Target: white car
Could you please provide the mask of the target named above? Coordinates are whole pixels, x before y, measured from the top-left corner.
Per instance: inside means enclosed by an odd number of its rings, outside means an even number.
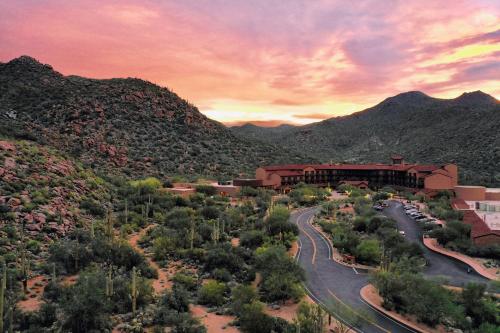
[[[405,231],[400,230],[399,233],[400,235],[405,236]]]

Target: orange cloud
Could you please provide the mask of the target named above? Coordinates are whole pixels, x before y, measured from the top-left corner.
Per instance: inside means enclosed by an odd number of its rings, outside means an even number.
[[[244,120],[246,121],[226,122],[225,125],[228,126],[239,126],[247,124],[251,124],[262,127],[276,127],[280,125],[286,124],[291,125],[298,125],[294,123],[284,122],[281,120],[270,120],[266,121],[252,120]]]
[[[305,113],[307,114],[294,114],[293,117],[301,119],[317,119],[321,120],[325,119],[332,118],[332,115],[330,114],[316,113],[309,114]]]

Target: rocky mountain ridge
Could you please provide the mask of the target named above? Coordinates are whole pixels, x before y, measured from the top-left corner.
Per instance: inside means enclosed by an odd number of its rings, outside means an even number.
[[[6,136],[33,140],[67,152],[88,166],[106,173],[117,173],[133,177],[148,175],[165,176],[175,174],[221,176],[232,176],[245,171],[252,173],[256,165],[309,160],[300,153],[291,153],[272,144],[264,144],[237,137],[223,125],[206,117],[194,106],[167,89],[142,80],[133,78],[97,80],[73,76],[65,76],[29,57],[24,56],[0,65],[0,133]]]

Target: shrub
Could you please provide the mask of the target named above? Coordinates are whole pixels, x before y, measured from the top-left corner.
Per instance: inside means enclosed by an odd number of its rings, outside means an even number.
[[[226,284],[212,280],[202,286],[199,291],[198,298],[199,303],[212,306],[220,306],[225,303]]]
[[[186,289],[191,291],[195,290],[198,284],[197,280],[194,276],[190,275],[180,272],[179,272],[174,275],[173,279],[174,283],[182,286]]]
[[[197,185],[196,188],[196,192],[204,194],[208,196],[212,196],[216,194],[217,192],[215,187],[210,185]]]
[[[265,234],[263,231],[259,230],[250,230],[242,233],[240,237],[240,245],[246,247],[254,249],[262,245],[264,241]]]
[[[231,290],[231,309],[235,315],[240,316],[242,312],[244,305],[249,304],[255,301],[258,301],[258,296],[255,290],[255,288],[250,285],[239,285]]]
[[[94,216],[98,217],[102,217],[101,218],[105,216],[105,210],[97,201],[90,199],[84,199],[80,204],[80,209],[84,209]]]
[[[356,248],[356,258],[361,262],[376,264],[380,262],[381,252],[378,240],[370,239],[362,240],[360,244]]]
[[[212,274],[213,278],[219,281],[223,282],[227,282],[231,281],[232,277],[231,273],[226,269],[224,268],[217,268],[213,270]]]

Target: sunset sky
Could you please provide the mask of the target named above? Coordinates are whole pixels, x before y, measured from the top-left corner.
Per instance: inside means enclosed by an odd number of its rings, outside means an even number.
[[[361,110],[397,93],[412,90],[420,90],[434,97],[453,98],[465,91],[481,90],[500,99],[500,0],[400,1],[245,0],[109,1],[1,0],[0,5],[0,61],[4,62],[24,54],[50,64],[59,72],[97,78],[138,77],[169,88],[196,105],[208,117],[230,124],[250,121],[267,125],[283,123],[308,123]]]

